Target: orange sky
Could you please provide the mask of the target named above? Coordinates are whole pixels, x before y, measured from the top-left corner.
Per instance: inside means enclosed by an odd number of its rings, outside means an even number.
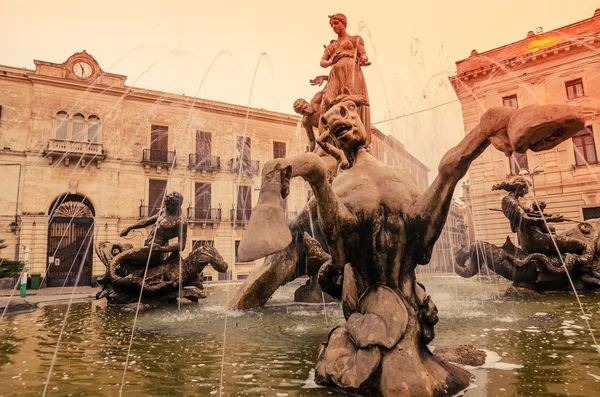
[[[298,96],[310,99],[317,89],[308,84],[309,79],[326,71],[318,66],[324,44],[335,37],[328,24],[327,14],[341,12],[347,14],[349,34],[362,34],[373,65],[364,69],[369,89],[373,122],[431,107],[456,99],[446,76],[454,72],[454,61],[467,57],[473,48],[482,51],[524,38],[527,32],[541,26],[548,30],[591,17],[600,4],[594,0],[559,1],[555,0],[509,0],[490,2],[469,0],[371,1],[255,1],[109,0],[94,2],[63,0],[48,2],[39,0],[27,1],[3,1],[0,29],[0,64],[33,68],[33,59],[62,62],[75,52],[85,49],[96,58],[105,71],[128,75],[127,84],[194,96],[199,91],[199,97],[247,105],[257,62],[258,67],[250,104],[256,107],[293,114],[291,105]],[[463,136],[462,121],[458,102],[391,122],[376,125],[386,133],[391,133],[404,143],[409,150],[433,169],[445,151]],[[209,65],[218,57],[208,73]]]

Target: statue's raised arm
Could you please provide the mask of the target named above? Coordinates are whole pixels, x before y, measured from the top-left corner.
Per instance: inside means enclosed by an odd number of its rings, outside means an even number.
[[[503,107],[491,108],[484,113],[479,124],[464,137],[459,144],[448,151],[441,160],[438,169],[438,175],[430,187],[416,201],[411,209],[411,215],[418,226],[416,230],[420,233],[417,264],[427,264],[431,257],[433,245],[441,233],[445,222],[456,184],[464,177],[471,163],[491,144],[497,149],[509,156],[515,151],[522,153],[528,150],[539,151],[551,149],[584,128],[583,114],[578,108],[566,105],[547,105],[537,106],[533,105],[518,109]]]

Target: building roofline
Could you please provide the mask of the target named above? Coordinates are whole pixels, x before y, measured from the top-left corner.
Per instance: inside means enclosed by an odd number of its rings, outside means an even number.
[[[513,42],[479,53],[474,49],[470,56],[455,62],[457,69],[456,75],[449,77],[451,81],[457,78],[465,80],[487,75],[492,69],[499,70],[522,67],[533,61],[542,62],[554,56],[573,50],[585,51],[588,44],[597,45],[600,41],[600,9],[597,9],[592,17],[563,26],[537,35],[530,31],[526,38]],[[572,33],[565,33],[587,25],[587,30],[576,36]]]
[[[116,95],[152,103],[161,97],[161,103],[185,107],[193,106],[204,111],[221,114],[226,114],[246,118],[246,114],[252,120],[266,121],[286,125],[295,125],[300,121],[300,116],[279,112],[250,107],[223,102],[180,94],[125,85],[121,87],[111,86],[98,83],[73,80],[62,77],[54,77],[35,73],[36,69],[0,65],[0,79],[17,77],[23,80],[84,91],[88,90],[93,93],[100,93]],[[33,60],[36,66],[43,65],[57,66],[61,64],[37,60]],[[117,77],[124,80],[127,76],[101,71],[102,76]]]

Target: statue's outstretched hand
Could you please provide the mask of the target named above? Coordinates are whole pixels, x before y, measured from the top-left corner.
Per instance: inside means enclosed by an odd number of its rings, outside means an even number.
[[[323,82],[327,80],[327,76],[319,75],[321,76],[316,76],[315,78],[310,80],[310,84],[313,86],[317,85],[320,86],[324,83]]]
[[[509,158],[513,152],[513,148],[508,135],[507,129],[511,116],[515,110],[515,109],[507,107],[493,107],[489,109],[482,115],[479,127],[484,133],[488,134],[488,138],[491,144],[498,150],[503,152]]]
[[[555,216],[554,216],[547,218],[546,219],[547,222],[561,222],[565,221],[565,220],[563,215],[557,215]]]
[[[120,237],[124,237],[127,236],[131,229],[129,227],[127,228],[122,231],[121,230]]]

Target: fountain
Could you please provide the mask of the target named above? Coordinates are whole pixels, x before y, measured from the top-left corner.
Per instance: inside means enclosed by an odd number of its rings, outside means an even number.
[[[155,215],[140,221],[121,232],[121,237],[125,236],[132,230],[153,225],[153,229],[147,239],[144,247],[136,249],[130,244],[115,244],[105,241],[99,242],[96,247],[96,253],[107,268],[106,273],[97,282],[104,287],[96,296],[97,299],[106,298],[110,304],[129,304],[142,302],[149,306],[153,303],[162,302],[177,302],[182,297],[195,302],[205,297],[202,282],[202,270],[208,265],[212,265],[214,269],[226,273],[228,266],[214,246],[203,245],[195,249],[185,258],[180,258],[180,252],[185,249],[187,222],[181,216],[181,206],[184,198],[177,191],[165,196],[164,209]],[[171,245],[169,241],[175,238],[179,241]]]
[[[433,245],[440,235],[455,185],[475,158],[490,144],[504,153],[546,150],[559,144],[581,128],[581,115],[575,107],[549,105],[518,109],[490,108],[471,132],[441,160],[438,179],[424,193],[404,171],[378,162],[369,152],[369,103],[365,85],[339,79],[361,77],[360,67],[369,63],[358,35],[345,42],[345,19],[339,13],[330,18],[340,41],[325,51],[323,63],[337,70],[328,75],[315,77],[310,84],[326,86],[309,101],[301,99],[293,104],[311,143],[311,152],[265,164],[259,201],[238,251],[241,260],[268,257],[235,293],[234,283],[202,283],[202,269],[209,264],[222,273],[228,267],[214,247],[202,245],[183,258],[188,224],[181,214],[182,198],[176,192],[164,196],[159,214],[140,220],[120,233],[124,237],[134,229],[153,226],[142,247],[115,240],[95,242],[96,253],[106,267],[98,300],[78,303],[72,296],[67,304],[48,304],[31,313],[1,316],[0,364],[3,376],[0,385],[21,395],[88,395],[313,395],[451,395],[469,386],[466,396],[559,395],[592,394],[600,380],[595,352],[583,326],[598,328],[597,299],[592,294],[575,295],[587,309],[579,313],[571,294],[548,294],[517,303],[497,297],[502,280],[482,277],[467,280],[449,275],[417,278],[416,269],[427,269]],[[511,278],[515,286],[545,290],[539,278],[559,280],[560,290],[569,290],[565,277],[572,275],[576,286],[594,287],[598,277],[594,250],[600,226],[593,221],[582,223],[558,236],[545,224],[561,218],[544,212],[544,204],[535,198],[531,208],[521,204],[517,193],[505,199],[516,205],[557,243],[576,247],[563,258],[547,248],[515,254],[480,241],[468,252],[461,251],[456,272],[477,272],[484,257],[498,269],[506,258],[507,275],[527,257],[530,261],[519,279]],[[289,187],[293,176],[306,179],[316,194],[294,220],[283,219],[281,199],[298,191]],[[304,270],[309,277],[305,285],[292,279]],[[535,264],[544,257],[552,266],[548,272]],[[74,261],[72,267],[80,280],[81,264]],[[179,301],[179,310],[158,303]],[[146,305],[162,306],[137,316]],[[89,252],[91,238],[78,249]],[[182,298],[198,302],[194,305],[181,305]],[[136,310],[114,310],[121,303]],[[519,232],[527,239],[532,227]],[[506,216],[517,222],[507,205]],[[87,170],[89,161],[73,171]],[[507,183],[497,188],[513,192]]]
[[[564,105],[529,106],[521,109],[490,108],[482,116],[479,124],[442,158],[436,179],[425,192],[419,191],[412,178],[403,171],[380,163],[368,151],[370,132],[364,123],[368,118],[368,100],[350,78],[355,73],[341,74],[338,68],[358,68],[369,63],[357,37],[345,33],[345,16],[337,14],[330,17],[330,22],[338,37],[326,50],[321,63],[322,67],[333,66],[327,85],[340,88],[332,99],[322,101],[319,129],[323,131],[315,140],[322,150],[338,160],[340,171],[331,183],[329,168],[322,155],[311,152],[288,158],[269,161],[263,169],[259,200],[251,215],[248,230],[239,247],[240,259],[251,261],[270,255],[277,254],[267,273],[275,274],[278,264],[293,265],[297,256],[292,234],[285,221],[281,199],[287,197],[291,177],[301,177],[310,184],[315,196],[299,217],[306,222],[315,217],[329,253],[319,270],[319,283],[326,293],[341,297],[343,310],[347,323],[332,330],[326,343],[321,345],[315,371],[315,380],[318,384],[341,388],[349,392],[385,396],[433,396],[452,395],[470,385],[470,373],[432,354],[427,346],[434,338],[434,327],[438,320],[438,310],[423,286],[416,281],[415,268],[429,263],[433,247],[443,228],[455,186],[466,173],[471,163],[491,144],[508,156],[515,152],[547,150],[568,139],[583,128],[583,113],[576,108]]]

